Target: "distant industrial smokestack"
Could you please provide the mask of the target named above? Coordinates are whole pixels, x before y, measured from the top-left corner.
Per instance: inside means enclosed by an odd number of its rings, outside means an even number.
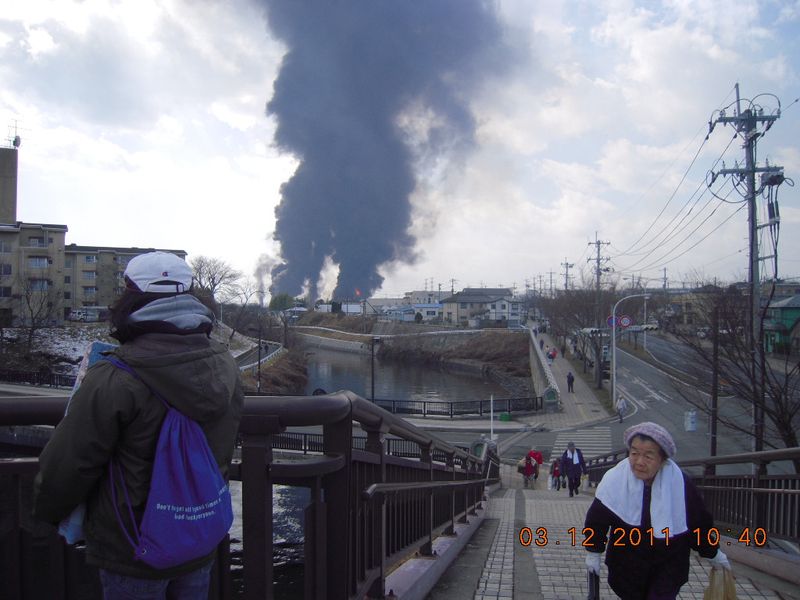
[[[411,216],[410,196],[416,185],[411,159],[420,152],[431,153],[468,147],[474,132],[474,121],[468,106],[468,93],[508,63],[501,29],[491,3],[477,0],[401,0],[361,1],[264,0],[269,28],[288,46],[266,110],[277,117],[276,142],[280,148],[297,156],[301,163],[293,177],[282,186],[275,235],[280,244],[283,263],[272,269],[272,293],[300,294],[307,286],[312,301],[316,299],[316,287],[326,256],[340,266],[334,299],[354,298],[357,289],[366,297],[384,281],[377,268],[390,261],[413,261],[415,240],[408,232]]]

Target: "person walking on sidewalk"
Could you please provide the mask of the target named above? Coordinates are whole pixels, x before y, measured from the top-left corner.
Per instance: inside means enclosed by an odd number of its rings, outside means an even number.
[[[561,487],[561,476],[558,458],[552,461],[550,468],[550,474],[552,482],[551,484],[552,488],[558,491]]]
[[[541,452],[537,450],[535,446],[531,446],[531,448],[527,456],[531,458],[533,465],[534,471],[534,480],[538,479],[539,470],[539,466],[543,463],[543,456]]]
[[[578,494],[581,480],[581,475],[586,472],[586,467],[583,455],[581,450],[576,448],[574,442],[570,441],[567,448],[562,455],[560,464],[562,472],[566,475],[570,497]]]
[[[524,487],[528,488],[531,481],[534,477],[535,473],[535,467],[534,469],[535,462],[528,453],[523,459],[522,471],[524,482]]]
[[[566,378],[567,382],[568,392],[573,393],[574,393],[574,382],[575,378],[571,371],[569,371]]]
[[[627,410],[627,401],[623,395],[619,395],[616,404],[616,409],[619,416],[619,422],[622,423],[624,418],[625,413]]]
[[[715,544],[715,537],[709,533],[713,528],[713,519],[695,486],[672,459],[676,449],[673,438],[665,428],[651,421],[628,427],[623,436],[630,455],[604,474],[597,488],[595,497],[586,515],[585,524],[586,567],[597,576],[600,572],[601,555],[605,550],[609,586],[620,598],[640,598],[674,600],[688,579],[691,549],[711,561],[712,568],[730,570],[731,566],[725,554]],[[620,540],[635,540],[640,534],[642,543],[615,543]],[[613,531],[614,542],[608,543],[609,530]]]

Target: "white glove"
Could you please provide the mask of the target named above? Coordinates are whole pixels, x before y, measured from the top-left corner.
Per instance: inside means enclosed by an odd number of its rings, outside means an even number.
[[[731,566],[726,555],[722,551],[718,549],[716,554],[713,558],[709,559],[713,568],[718,569],[730,570]]]
[[[588,570],[598,575],[600,574],[601,557],[601,553],[591,552],[587,551],[585,561],[586,566]]]

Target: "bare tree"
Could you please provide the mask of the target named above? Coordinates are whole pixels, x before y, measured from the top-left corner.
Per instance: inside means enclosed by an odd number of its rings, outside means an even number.
[[[248,314],[252,301],[257,298],[259,291],[259,284],[255,279],[249,278],[241,278],[238,284],[231,288],[231,303],[235,306],[230,310],[226,310],[227,321],[226,324],[230,326],[231,330],[229,340],[230,342],[237,331],[243,331],[245,324],[249,322]]]
[[[763,427],[763,444],[773,448],[798,446],[798,429],[800,425],[800,367],[796,357],[789,354],[766,355],[760,332],[754,344],[750,341],[750,333],[752,323],[748,297],[732,286],[726,289],[707,286],[695,302],[695,311],[704,323],[718,323],[717,327],[712,327],[706,338],[699,338],[689,333],[682,333],[677,336],[691,351],[699,364],[716,373],[721,384],[740,399],[742,411],[757,416],[749,421],[718,414],[719,425],[749,436],[756,436]],[[700,411],[711,414],[711,406],[704,400],[682,393],[683,397]],[[718,360],[714,360],[713,335],[718,339]],[[766,308],[762,313],[762,324],[766,315]],[[795,469],[800,473],[800,464],[796,464]],[[716,310],[718,321],[713,318]],[[759,416],[763,414],[763,426]]]
[[[237,292],[237,287],[242,277],[242,273],[231,266],[223,260],[216,258],[211,258],[200,255],[190,260],[190,264],[192,268],[195,281],[195,290],[199,296],[205,296],[215,308],[215,312],[219,318],[219,302],[224,301],[236,296]]]
[[[21,324],[27,331],[27,340],[26,344],[27,352],[30,353],[36,331],[55,324],[61,311],[61,299],[57,288],[49,277],[49,273],[45,272],[37,278],[18,276],[16,280],[21,308]]]
[[[11,301],[11,276],[12,268],[11,264],[0,260],[0,351],[2,351],[4,344],[4,338],[5,328],[11,326],[11,317],[10,319],[11,309],[7,306]]]

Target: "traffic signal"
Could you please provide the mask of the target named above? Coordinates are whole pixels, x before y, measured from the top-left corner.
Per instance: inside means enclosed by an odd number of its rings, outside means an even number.
[[[603,380],[609,380],[610,378],[610,362],[606,360],[604,360],[601,365],[601,375]]]

